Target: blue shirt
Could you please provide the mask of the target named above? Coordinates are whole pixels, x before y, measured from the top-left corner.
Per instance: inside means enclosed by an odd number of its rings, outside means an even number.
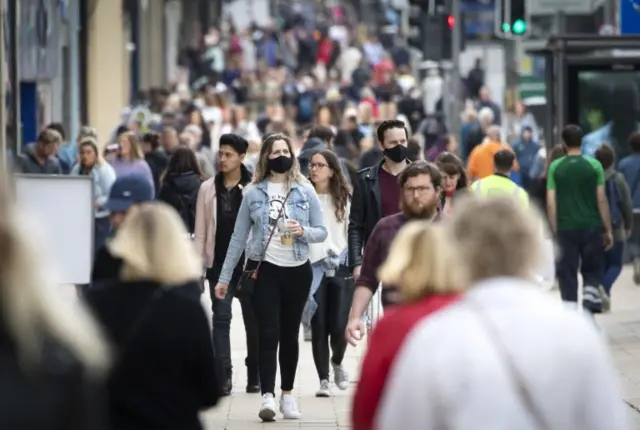
[[[234,229],[219,279],[220,283],[226,284],[230,283],[235,267],[244,251],[247,258],[256,261],[262,261],[265,249],[265,239],[270,233],[269,214],[270,208],[268,190],[268,182],[266,179],[256,184],[247,187],[239,210]],[[309,259],[309,243],[322,243],[328,235],[324,222],[321,204],[315,190],[311,184],[305,180],[305,182],[294,182],[291,186],[292,190],[286,202],[286,211],[289,218],[297,221],[303,227],[303,235],[294,238],[293,251],[295,259],[303,262]]]

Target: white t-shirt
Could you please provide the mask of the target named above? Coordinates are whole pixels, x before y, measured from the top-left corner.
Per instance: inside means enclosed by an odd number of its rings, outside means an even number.
[[[325,224],[328,234],[324,242],[311,244],[309,245],[310,251],[310,262],[315,263],[327,257],[330,250],[339,255],[347,246],[347,233],[348,217],[350,210],[350,202],[348,202],[345,211],[345,216],[342,221],[338,221],[335,214],[335,210],[331,194],[318,194],[319,199],[323,213]]]
[[[267,190],[268,194],[269,214],[269,227],[266,232],[265,243],[277,221],[277,226],[270,242],[267,247],[264,260],[272,264],[282,267],[294,267],[302,265],[306,262],[296,260],[293,250],[293,245],[286,245],[282,243],[282,233],[286,227],[286,221],[289,215],[287,212],[286,207],[279,219],[278,218],[286,196],[287,192],[283,183],[276,183],[268,182]]]

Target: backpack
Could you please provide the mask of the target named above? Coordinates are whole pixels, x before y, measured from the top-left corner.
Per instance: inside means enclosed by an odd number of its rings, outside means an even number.
[[[196,205],[192,195],[188,194],[180,194],[178,196],[176,209],[178,213],[183,221],[189,233],[193,233],[195,229]]]
[[[612,227],[614,230],[622,227],[623,219],[621,208],[621,198],[617,181],[617,174],[615,174],[605,181],[605,189],[608,202]]]

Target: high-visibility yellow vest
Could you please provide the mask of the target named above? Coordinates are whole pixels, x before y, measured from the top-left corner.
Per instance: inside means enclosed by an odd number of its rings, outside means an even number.
[[[525,190],[523,189],[510,179],[504,176],[495,174],[474,182],[471,187],[472,192],[479,196],[486,197],[500,195],[512,195],[520,200],[525,205],[528,207],[529,203],[529,197]]]

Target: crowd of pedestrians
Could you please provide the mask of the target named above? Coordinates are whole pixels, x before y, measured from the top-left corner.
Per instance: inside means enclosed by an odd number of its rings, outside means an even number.
[[[380,40],[375,33],[358,42],[338,15],[328,28],[309,28],[296,20],[285,29],[254,28],[247,32],[210,32],[182,59],[188,78],[170,91],[154,91],[146,97],[149,118],[127,115],[111,137],[99,136],[88,126],[69,141],[61,124],[50,124],[14,161],[16,171],[27,174],[90,175],[94,184],[95,254],[91,285],[77,286],[81,306],[52,323],[65,310],[54,301],[45,313],[36,285],[45,272],[26,269],[35,257],[9,217],[0,217],[0,241],[15,248],[0,261],[0,275],[9,279],[8,302],[18,304],[5,312],[7,347],[15,368],[23,359],[55,374],[55,362],[39,350],[50,340],[73,359],[58,373],[92,389],[69,407],[66,428],[202,428],[197,414],[234,391],[230,336],[233,298],[240,301],[246,337],[246,393],[255,394],[259,419],[266,422],[303,416],[294,391],[299,355],[301,326],[307,328],[318,379],[316,397],[331,397],[333,387],[346,391],[350,382],[343,361],[348,344],[357,345],[367,331],[367,308],[380,288],[385,315],[373,331],[354,402],[353,428],[473,428],[483,418],[485,428],[627,429],[620,394],[605,347],[591,321],[552,304],[541,289],[557,280],[563,302],[577,308],[579,270],[584,277],[583,307],[593,313],[608,311],[613,284],[622,269],[624,244],[628,241],[640,284],[640,249],[633,226],[638,194],[640,139],[635,133],[629,139],[633,154],[617,163],[610,147],[602,145],[592,159],[581,154],[582,132],[574,125],[562,131],[563,144],[545,151],[535,120],[520,103],[510,117],[492,100],[477,67],[468,79],[473,85],[460,136],[447,132],[443,117],[421,104],[421,91],[409,70],[404,42]],[[199,301],[208,282],[212,303],[212,333]],[[83,323],[83,336],[61,324],[72,316]],[[25,368],[13,382],[38,389]],[[20,409],[14,409],[10,423],[20,423]],[[555,390],[558,379],[567,381],[562,391]],[[556,265],[554,240],[562,251]]]

